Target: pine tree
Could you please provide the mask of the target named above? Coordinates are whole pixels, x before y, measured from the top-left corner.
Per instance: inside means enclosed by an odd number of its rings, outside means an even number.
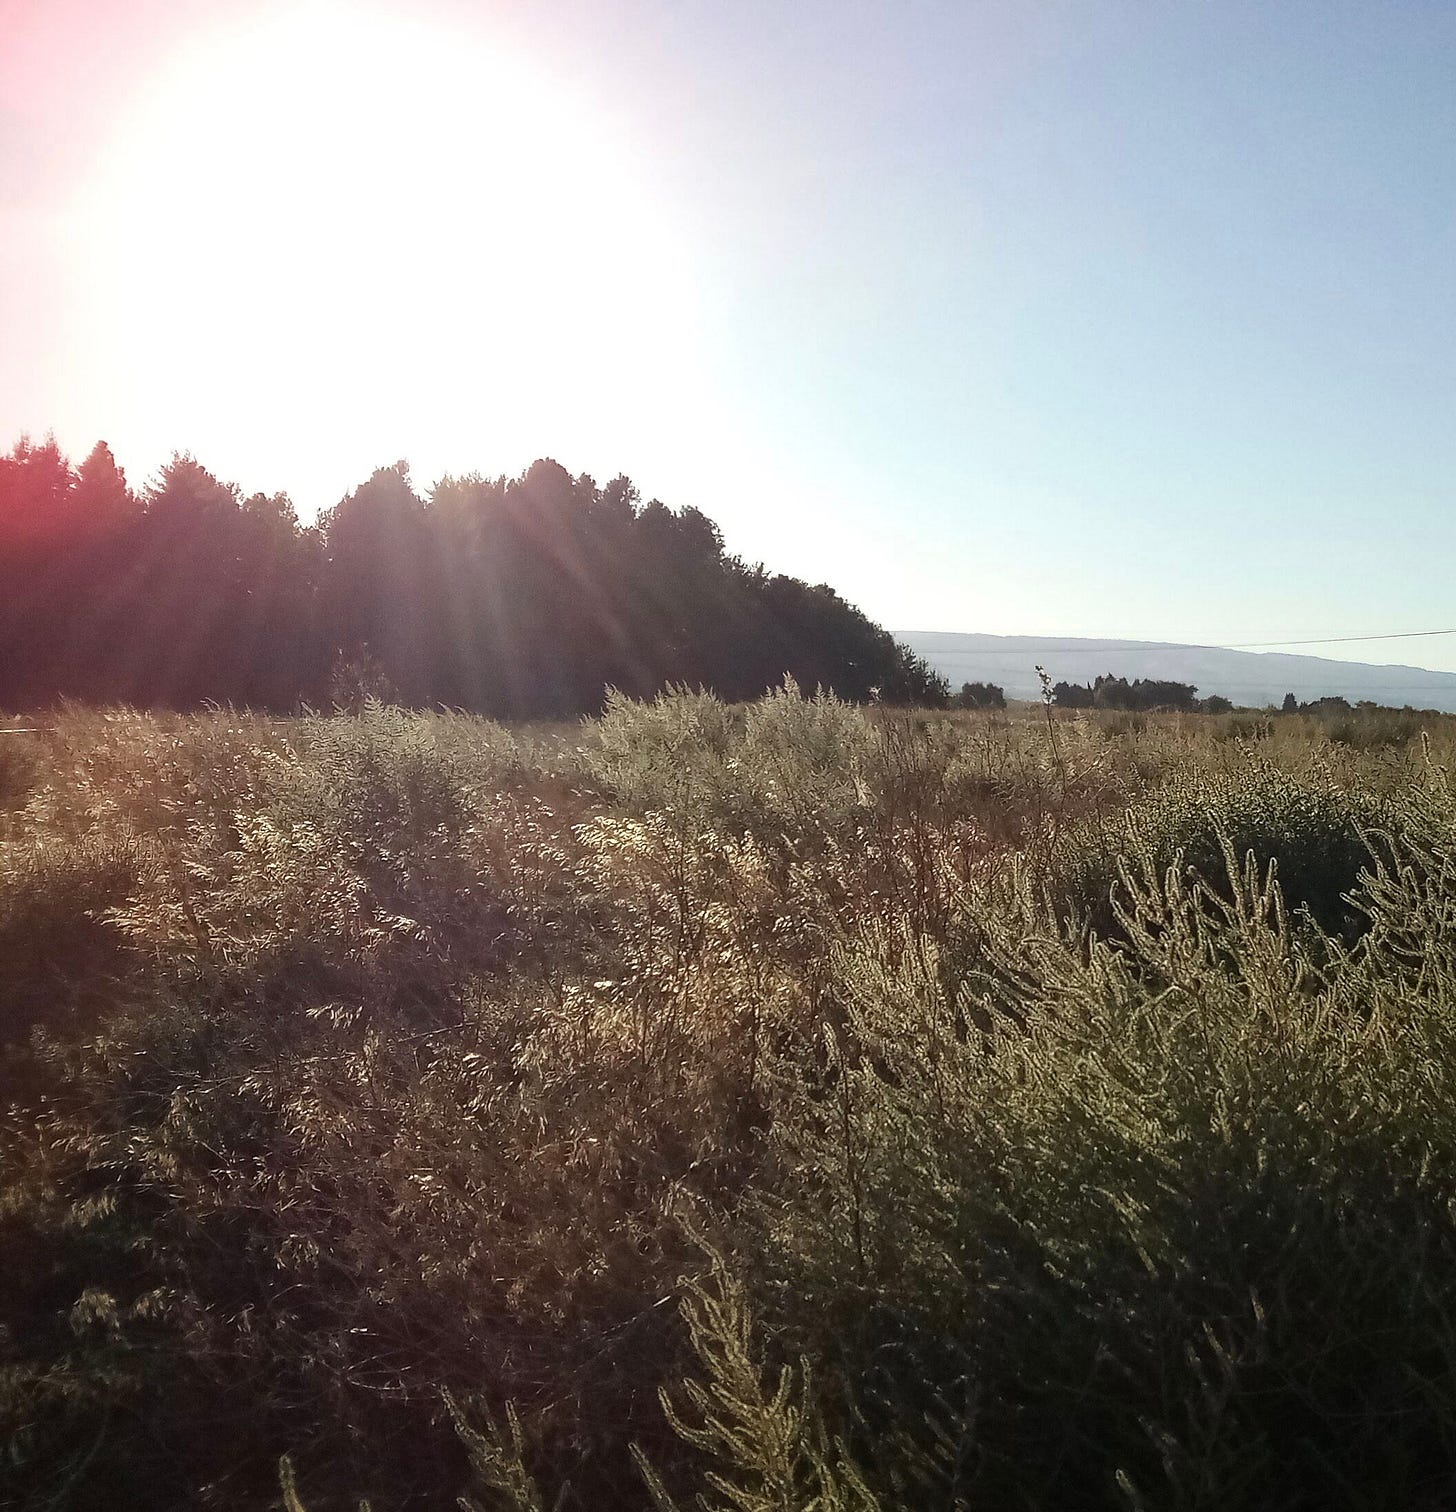
[[[139,511],[139,502],[129,486],[124,472],[117,463],[108,444],[103,440],[98,442],[80,466],[71,493],[72,504],[82,525],[106,528],[130,522]]]

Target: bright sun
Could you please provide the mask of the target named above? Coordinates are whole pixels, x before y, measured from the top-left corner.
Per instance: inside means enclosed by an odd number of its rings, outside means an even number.
[[[377,463],[409,445],[453,467],[525,458],[545,448],[609,449],[646,404],[662,428],[687,417],[695,306],[685,255],[643,183],[633,153],[542,74],[478,34],[359,5],[319,2],[284,6],[209,37],[177,58],[163,79],[148,81],[86,196],[88,339],[110,355],[110,384],[137,417],[163,415],[174,444],[219,457],[257,455],[257,428],[268,428],[306,485],[322,452],[349,466],[362,446]]]

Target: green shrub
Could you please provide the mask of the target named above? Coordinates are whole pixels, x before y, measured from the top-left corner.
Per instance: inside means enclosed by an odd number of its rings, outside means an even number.
[[[473,812],[463,761],[439,739],[440,723],[435,718],[370,701],[358,716],[308,720],[304,726],[297,757],[275,775],[268,811],[285,823],[297,818],[316,825],[347,831],[363,842],[389,847],[461,832]]]
[[[582,758],[588,772],[627,805],[642,810],[667,810],[709,818],[718,811],[734,784],[728,766],[742,723],[731,708],[714,695],[682,688],[663,693],[650,700],[637,701],[613,689],[608,690],[602,717],[590,725],[589,739],[583,745]]]
[[[1364,750],[1405,747],[1418,740],[1431,720],[1415,712],[1390,709],[1371,709],[1333,717],[1326,720],[1327,736],[1332,743]]]
[[[0,845],[0,1046],[20,1044],[38,1027],[75,1032],[92,1024],[95,1015],[114,1003],[128,956],[127,943],[111,915],[134,895],[144,866],[138,847],[124,840],[88,840],[73,846],[21,841]]]
[[[266,974],[306,967],[348,968],[360,993],[366,977],[387,994],[396,983],[426,999],[493,952],[507,932],[500,886],[483,853],[510,803],[504,790],[519,771],[520,751],[510,734],[484,721],[415,714],[368,701],[360,715],[302,721],[293,742],[267,756],[236,812],[199,816],[175,844],[157,886],[120,920],[133,938],[174,956],[193,955],[209,970]]]
[[[1268,740],[1273,736],[1275,727],[1273,718],[1268,716],[1234,713],[1220,717],[1213,729],[1213,739],[1217,741],[1252,742]]]
[[[780,1132],[790,1177],[762,1202],[765,1325],[788,1354],[804,1353],[838,1393],[837,1421],[884,1507],[1271,1508],[1443,1507],[1456,1466],[1456,1429],[1445,1384],[1456,1367],[1456,1032],[1446,1006],[1451,977],[1397,975],[1383,954],[1332,957],[1289,930],[1274,895],[1249,872],[1222,906],[1180,884],[1131,891],[1123,946],[1084,945],[1019,890],[982,897],[992,1009],[1015,996],[1017,1030],[987,1038],[963,1032],[972,988],[949,1000],[934,963],[861,946],[840,962],[850,1006],[831,1093],[804,1097]],[[1369,938],[1387,940],[1418,890],[1456,904],[1451,878],[1393,867]]]
[[[30,735],[0,733],[0,813],[20,807],[32,789],[39,782],[43,761]],[[4,724],[6,718],[0,713],[0,725]]]
[[[1115,908],[1122,889],[1120,871],[1127,866],[1144,878],[1160,878],[1170,867],[1201,880],[1220,895],[1228,896],[1228,866],[1223,845],[1227,840],[1238,864],[1252,854],[1261,872],[1273,865],[1285,903],[1333,934],[1347,935],[1361,928],[1361,915],[1346,899],[1372,861],[1368,834],[1386,822],[1388,814],[1378,801],[1325,779],[1294,776],[1265,762],[1246,759],[1235,771],[1179,773],[1129,808],[1120,820],[1084,822],[1068,835],[1051,858],[1052,891],[1064,916],[1080,916],[1103,939],[1119,933]]]

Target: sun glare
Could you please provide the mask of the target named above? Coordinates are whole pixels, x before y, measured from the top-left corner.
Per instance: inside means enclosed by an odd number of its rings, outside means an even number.
[[[293,4],[208,36],[175,58],[164,78],[147,81],[78,213],[86,223],[88,337],[111,354],[113,384],[141,421],[159,413],[179,429],[162,444],[207,447],[223,466],[250,427],[272,427],[291,477],[310,478],[306,452],[351,455],[365,444],[376,462],[409,445],[459,467],[565,446],[621,446],[628,408],[649,403],[666,427],[685,398],[694,303],[684,255],[638,173],[639,162],[609,124],[591,118],[555,81],[481,34],[357,6]]]

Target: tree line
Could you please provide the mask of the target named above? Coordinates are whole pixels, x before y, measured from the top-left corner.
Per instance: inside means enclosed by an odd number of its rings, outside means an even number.
[[[21,440],[0,462],[0,706],[33,707],[61,698],[182,709],[211,701],[277,710],[326,705],[369,690],[415,706],[450,706],[506,718],[559,717],[596,712],[608,687],[645,697],[671,685],[703,686],[731,699],[751,699],[791,675],[805,689],[824,687],[849,700],[944,706],[950,699],[945,680],[829,587],[771,573],[726,551],[718,528],[702,511],[646,501],[626,476],[603,485],[542,459],[517,477],[448,476],[421,493],[403,462],[379,469],[312,525],[302,524],[287,494],[243,494],[186,454],[177,454],[149,486],[135,491],[104,441],[75,467],[54,442]]]
[[[1231,701],[1217,694],[1199,700],[1196,686],[1171,680],[1135,679],[1130,682],[1126,678],[1105,674],[1088,684],[1056,683],[1051,691],[1057,707],[1080,709],[1103,709],[1140,712],[1163,710],[1188,712],[1227,713],[1234,707]]]
[[[981,681],[962,683],[960,691],[953,699],[953,706],[962,709],[980,709],[1003,710],[1007,707],[1003,686]]]

